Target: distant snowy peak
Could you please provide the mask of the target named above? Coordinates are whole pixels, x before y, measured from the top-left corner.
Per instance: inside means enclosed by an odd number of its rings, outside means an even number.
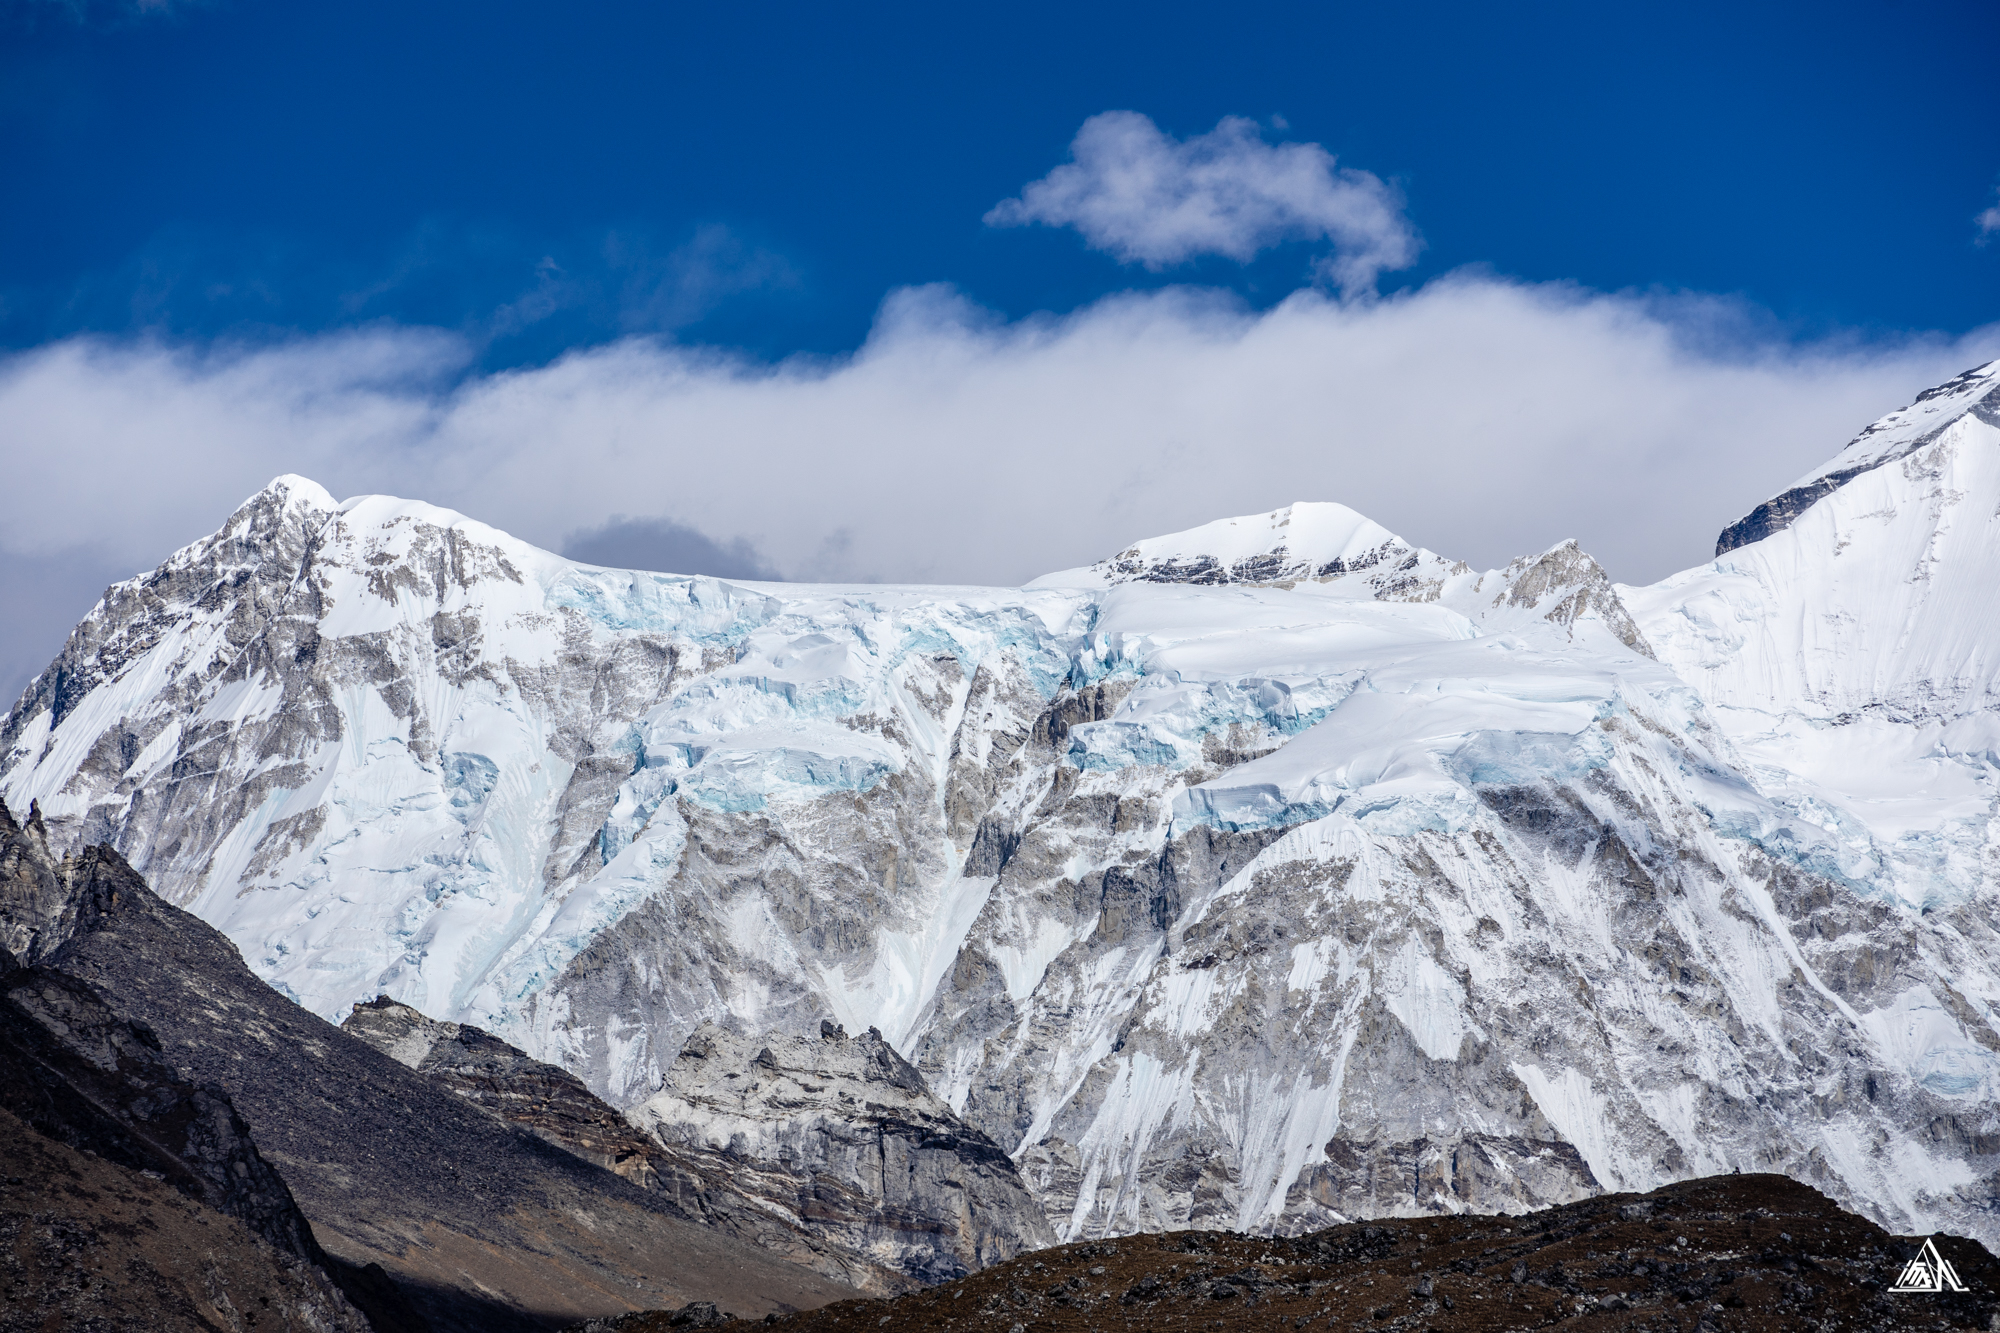
[[[1468,572],[1468,566],[1414,546],[1347,506],[1328,502],[1297,502],[1269,513],[1218,520],[1192,529],[1139,541],[1118,554],[1088,567],[1047,576],[1031,586],[1109,587],[1132,582],[1265,585],[1356,580],[1356,594],[1382,600],[1433,601],[1444,580]]]
[[[1502,570],[1482,574],[1472,584],[1469,595],[1458,593],[1459,578],[1448,583],[1444,600],[1450,603],[1466,602],[1472,619],[1494,629],[1509,621],[1544,621],[1562,631],[1572,642],[1589,626],[1599,626],[1626,647],[1647,657],[1655,656],[1614,585],[1596,561],[1571,538],[1536,556],[1519,557]]]
[[[258,523],[275,517],[281,520],[295,516],[309,521],[322,520],[340,508],[339,502],[319,483],[297,474],[282,474],[242,503],[217,535],[221,538],[240,540],[250,537]],[[183,550],[193,550],[206,544],[204,540]]]
[[[1332,502],[1297,502],[1269,513],[1218,520],[1183,532],[1146,539],[1097,564],[1045,576],[1030,587],[1107,589],[1137,583],[1293,588],[1299,586],[1330,597],[1390,602],[1439,603],[1467,617],[1484,632],[1525,629],[1544,621],[1568,641],[1601,630],[1628,648],[1650,657],[1651,649],[1600,566],[1571,539],[1536,555],[1518,557],[1504,569],[1476,572],[1468,565],[1413,545],[1349,507]]]
[[[1765,538],[1790,526],[1806,509],[1860,475],[1907,456],[1940,437],[1948,429],[1968,417],[2000,428],[2000,359],[1964,373],[1919,395],[1911,405],[1888,414],[1869,426],[1832,459],[1724,530],[1718,538],[1716,556]]]
[[[362,496],[339,502],[309,478],[283,474],[242,502],[219,530],[176,551],[155,570],[113,585],[74,629],[57,659],[34,680],[0,721],[0,765],[45,745],[87,698],[103,717],[86,719],[93,725],[130,722],[126,709],[158,705],[163,726],[179,706],[218,707],[219,692],[255,695],[247,682],[270,674],[271,626],[282,623],[303,638],[286,649],[310,658],[323,637],[399,626],[398,596],[421,588],[439,602],[478,600],[473,586],[487,580],[522,587],[525,574],[548,582],[572,565],[449,509],[389,496]],[[168,671],[177,683],[172,705],[150,698],[155,670]],[[98,692],[123,679],[123,690]],[[526,593],[539,604],[539,585]]]

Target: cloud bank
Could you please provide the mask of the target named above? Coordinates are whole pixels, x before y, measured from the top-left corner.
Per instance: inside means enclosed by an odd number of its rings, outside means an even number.
[[[73,339],[0,360],[0,448],[10,500],[0,539],[8,698],[47,662],[103,583],[144,569],[218,525],[235,504],[281,471],[303,472],[342,495],[384,491],[443,503],[552,549],[651,540],[644,563],[672,563],[675,538],[800,579],[1008,583],[1104,557],[1137,538],[1303,499],[1339,499],[1421,545],[1487,567],[1574,535],[1624,581],[1648,581],[1708,559],[1717,530],[1837,451],[1861,426],[1963,368],[2000,354],[2000,327],[1958,339],[1791,342],[1714,299],[1654,300],[1460,274],[1382,300],[1355,304],[1307,291],[1259,313],[1213,291],[1175,289],[1110,297],[1067,315],[1006,322],[944,287],[903,290],[887,299],[865,344],[850,356],[769,363],[638,337],[572,353],[542,367],[477,375],[464,340],[438,331],[384,327],[257,348]]]
[[[1072,226],[1095,248],[1155,270],[1209,254],[1247,262],[1260,251],[1287,241],[1331,241],[1336,249],[1320,265],[1323,275],[1347,291],[1371,289],[1380,273],[1414,264],[1420,245],[1397,191],[1372,173],[1338,167],[1335,158],[1316,143],[1266,144],[1255,121],[1227,116],[1209,133],[1177,141],[1137,111],[1111,111],[1085,120],[1071,146],[1073,159],[994,207],[984,219],[991,226]]]

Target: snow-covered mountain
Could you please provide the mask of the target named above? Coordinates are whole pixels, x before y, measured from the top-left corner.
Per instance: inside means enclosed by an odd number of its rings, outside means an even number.
[[[18,810],[36,799],[56,840],[112,842],[167,895],[225,931],[260,974],[323,1016],[379,994],[498,1033],[627,1107],[649,1098],[696,1027],[811,1037],[824,1019],[881,1031],[950,1107],[1012,1154],[1062,1237],[1197,1223],[1290,1231],[1342,1216],[1530,1206],[1733,1168],[1788,1171],[1906,1233],[1942,1226],[2000,1240],[2000,977],[1992,576],[2000,559],[2000,362],[1925,395],[1725,535],[1718,561],[1646,589],[1618,588],[1571,542],[1486,573],[1410,545],[1339,504],[1302,504],[1154,539],[1022,589],[751,584],[577,566],[441,508],[377,496],[338,503],[310,481],[283,477],[155,572],[112,588],[0,727],[0,796]]]
[[[1869,427],[1831,461],[1724,532],[1715,562],[1643,589],[1620,588],[1662,660],[1699,690],[1761,788],[1825,831],[1839,858],[1823,872],[1920,909],[1955,906],[2000,881],[2000,831],[1993,823],[2000,736],[2000,361],[1958,377]]]

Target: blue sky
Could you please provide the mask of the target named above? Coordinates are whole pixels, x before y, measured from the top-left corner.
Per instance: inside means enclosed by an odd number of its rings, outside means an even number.
[[[277,472],[307,472],[341,495],[386,489],[449,504],[553,548],[678,568],[805,578],[1013,581],[1099,556],[1137,537],[1303,498],[1345,500],[1422,544],[1486,565],[1574,534],[1620,578],[1645,581],[1705,558],[1716,530],[1923,387],[2000,351],[2000,10],[1981,4],[897,7],[0,1],[0,456],[19,498],[0,540],[0,693],[26,682],[107,581],[151,566]]]
[[[855,347],[891,288],[947,280],[1000,313],[1070,309],[1112,289],[1175,281],[1225,285],[1264,305],[1298,286],[1308,246],[1282,247],[1245,266],[1221,259],[1139,274],[1059,231],[983,227],[990,206],[1054,166],[1087,116],[1132,108],[1179,137],[1206,132],[1227,114],[1286,124],[1270,137],[1321,143],[1347,164],[1399,182],[1426,249],[1391,287],[1473,263],[1531,280],[1741,294],[1793,329],[1969,329],[1995,318],[2000,252],[1976,246],[1975,219],[2000,186],[2000,11],[1985,3],[1101,6],[1017,4],[1004,7],[468,3],[303,5],[244,0],[150,10],[11,0],[0,56],[0,167],[9,183],[0,247],[4,340],[19,348],[81,330],[194,334],[322,329],[374,318],[472,331],[486,366],[538,361],[578,343],[652,329],[776,354]],[[683,291],[687,247],[693,242],[708,273]]]

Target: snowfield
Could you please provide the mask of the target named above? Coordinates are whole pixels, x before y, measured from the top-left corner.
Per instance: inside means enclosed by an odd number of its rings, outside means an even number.
[[[110,841],[167,896],[227,933],[261,977],[327,1018],[383,992],[432,1016],[487,1027],[631,1107],[660,1090],[685,1038],[708,1021],[747,1035],[877,1027],[952,1108],[1010,1150],[1063,1238],[1192,1224],[1292,1231],[1359,1216],[1535,1206],[1733,1168],[1787,1171],[1901,1232],[1948,1228],[2000,1243],[2000,821],[2000,362],[1926,394],[1727,532],[1716,561],[1645,588],[1615,586],[1573,542],[1486,572],[1418,548],[1337,503],[1300,504],[1153,539],[1021,589],[760,584],[578,566],[442,508],[377,495],[339,502],[304,478],[277,478],[211,536],[109,592],[0,726],[0,796],[68,846]]]

